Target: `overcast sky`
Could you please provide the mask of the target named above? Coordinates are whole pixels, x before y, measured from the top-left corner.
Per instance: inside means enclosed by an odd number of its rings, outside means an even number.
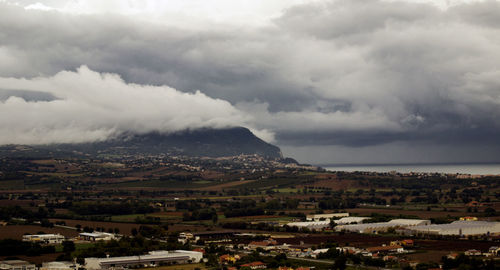
[[[500,1],[433,0],[331,0],[181,0],[133,1],[111,0],[65,1],[0,0],[0,144],[23,143],[81,142],[102,140],[123,132],[173,132],[189,128],[239,126],[248,127],[260,137],[281,147],[285,155],[314,164],[341,163],[481,162],[500,161]]]

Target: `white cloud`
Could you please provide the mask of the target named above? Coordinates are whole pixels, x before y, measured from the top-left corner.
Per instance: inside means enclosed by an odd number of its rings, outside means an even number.
[[[214,128],[241,125],[249,119],[226,101],[208,97],[199,91],[192,93],[183,93],[169,87],[132,84],[126,84],[117,74],[101,74],[82,66],[76,72],[62,71],[51,77],[39,77],[31,79],[0,78],[0,89],[14,89],[46,92],[52,94],[57,99],[49,101],[28,102],[21,98],[13,96],[0,103],[0,144],[41,144],[59,142],[81,142],[103,140],[115,134],[128,131],[139,133],[146,133],[151,131],[172,132],[193,128],[210,127]]]

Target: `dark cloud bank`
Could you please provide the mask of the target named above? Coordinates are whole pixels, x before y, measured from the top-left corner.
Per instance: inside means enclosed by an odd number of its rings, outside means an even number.
[[[230,24],[183,28],[168,22],[152,23],[124,16],[107,14],[77,15],[50,11],[30,10],[0,2],[0,143],[39,143],[99,140],[123,131],[159,131],[170,132],[188,128],[243,125],[251,128],[264,138],[282,147],[285,153],[304,161],[319,163],[337,162],[435,162],[500,161],[500,4],[495,1],[476,2],[442,9],[426,4],[399,2],[345,0],[318,2],[291,7],[264,26],[235,27]],[[29,91],[35,91],[35,98],[29,97]]]

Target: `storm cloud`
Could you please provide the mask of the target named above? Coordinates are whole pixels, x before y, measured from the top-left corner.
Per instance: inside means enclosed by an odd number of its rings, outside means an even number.
[[[6,98],[0,105],[3,122],[18,116],[24,124],[2,122],[1,143],[10,143],[14,137],[26,143],[46,132],[52,140],[96,140],[125,130],[141,132],[156,130],[167,132],[188,128],[242,125],[260,131],[266,138],[306,161],[319,162],[314,157],[318,149],[332,149],[330,159],[340,162],[351,151],[348,161],[365,160],[361,148],[375,154],[385,147],[399,149],[391,159],[421,160],[428,153],[443,162],[461,152],[469,160],[497,160],[500,125],[500,5],[498,1],[454,1],[452,6],[439,6],[427,1],[340,0],[336,1],[295,1],[289,5],[277,0],[275,8],[278,12],[268,12],[254,21],[237,20],[230,16],[213,17],[175,15],[165,6],[153,16],[131,13],[129,9],[81,9],[58,5],[56,0],[42,4],[26,1],[15,4],[0,1],[0,89],[46,92],[55,96],[55,100],[34,102],[18,97]],[[443,149],[439,155],[423,149],[436,149],[437,144]],[[64,84],[59,83],[63,76],[75,77]],[[166,92],[171,93],[176,98],[164,98]],[[324,161],[329,158],[326,152],[319,157]],[[110,91],[106,85],[111,81],[114,86]],[[486,153],[470,149],[486,149]],[[444,149],[464,149],[457,152]],[[87,76],[98,79],[88,81]],[[71,101],[79,105],[68,106]]]

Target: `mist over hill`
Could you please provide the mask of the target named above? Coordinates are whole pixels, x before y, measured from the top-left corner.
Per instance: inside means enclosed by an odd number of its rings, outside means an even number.
[[[170,155],[180,155],[204,157],[217,157],[255,154],[270,158],[282,158],[282,154],[280,148],[264,141],[257,137],[249,130],[243,127],[232,127],[234,128],[214,129],[207,129],[187,130],[180,132],[165,134],[155,132],[144,134],[136,134],[130,133],[121,135],[103,142],[81,143],[77,144],[55,144],[32,146],[25,148],[21,148],[17,147],[18,151],[11,152],[16,146],[3,147],[3,155],[7,155],[10,151],[10,156],[14,155],[25,156],[33,155],[40,156],[63,156],[77,153],[87,155],[159,155],[163,154]]]

